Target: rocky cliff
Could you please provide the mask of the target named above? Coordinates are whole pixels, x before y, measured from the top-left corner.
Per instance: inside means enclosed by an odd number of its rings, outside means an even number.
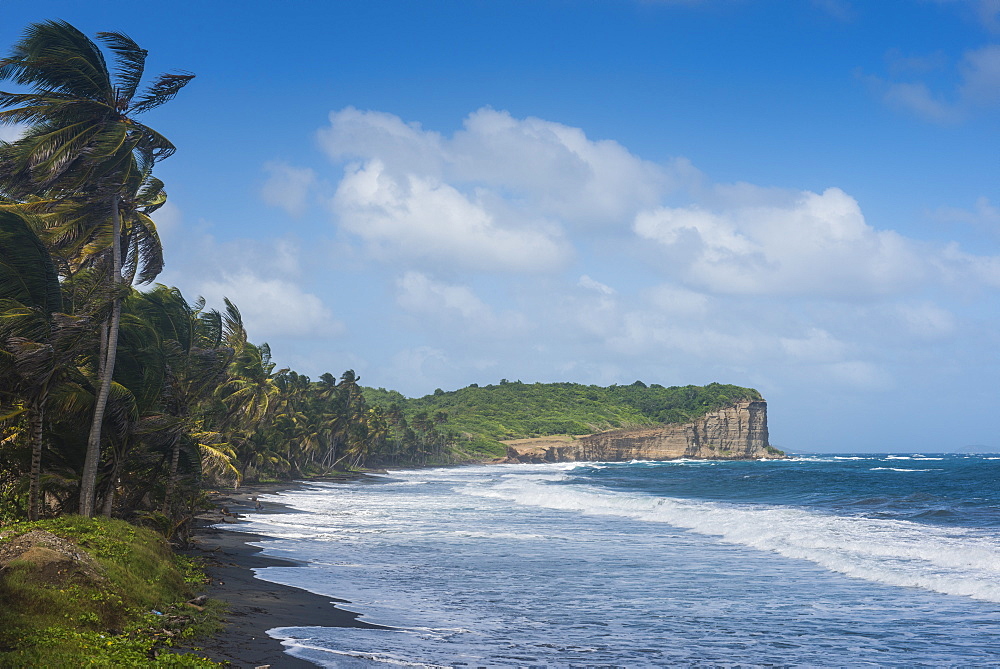
[[[504,442],[508,448],[506,462],[628,461],[633,460],[711,459],[750,459],[782,457],[781,452],[769,447],[766,406],[765,400],[741,402],[708,414],[693,422],[682,424],[670,424],[647,428],[614,430],[578,437],[547,437]]]

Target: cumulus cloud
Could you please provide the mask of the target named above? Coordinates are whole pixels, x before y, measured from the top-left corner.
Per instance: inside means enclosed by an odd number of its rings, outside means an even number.
[[[464,130],[455,134],[450,144],[450,173],[454,178],[491,185],[495,188],[511,190],[545,214],[574,225],[614,225],[628,219],[636,210],[656,203],[672,183],[667,170],[635,156],[617,142],[590,140],[581,129],[536,118],[516,119],[506,112],[485,108],[470,115],[464,122]]]
[[[225,296],[234,302],[241,311],[247,329],[256,341],[274,336],[307,337],[319,337],[341,334],[344,330],[344,324],[334,319],[330,311],[316,295],[303,291],[298,285],[283,279],[261,277],[249,271],[241,271],[234,273],[224,273],[220,278],[205,280],[199,283],[199,293],[204,296],[210,305],[221,305]]]
[[[376,158],[391,166],[399,174],[441,175],[446,157],[443,138],[438,133],[423,130],[420,123],[407,123],[395,115],[377,111],[361,111],[351,106],[337,112],[331,112],[329,116],[330,125],[317,132],[320,145],[329,157],[339,161],[359,158],[363,160]]]
[[[495,334],[503,334],[523,331],[526,327],[526,320],[519,314],[507,312],[499,316],[468,287],[437,281],[420,272],[411,271],[405,273],[397,282],[397,303],[409,312],[422,315],[437,322],[458,320],[463,322],[467,328]]]
[[[309,193],[316,180],[316,174],[309,168],[297,168],[281,162],[269,162],[264,165],[264,169],[269,175],[261,190],[261,197],[268,204],[285,209],[290,215],[300,216],[305,212],[308,202]]]
[[[908,373],[883,353],[904,342],[910,348],[930,347],[963,331],[961,317],[929,297],[929,290],[1000,288],[1000,258],[971,254],[958,247],[919,241],[868,223],[857,201],[838,187],[816,192],[761,187],[748,183],[715,184],[684,158],[655,166],[615,142],[590,139],[581,129],[535,118],[519,118],[488,108],[471,113],[455,133],[438,133],[390,114],[349,108],[332,114],[319,143],[343,171],[329,203],[345,244],[362,258],[391,262],[393,299],[386,317],[450,338],[450,347],[413,347],[400,352],[399,365],[413,371],[405,378],[463,378],[462,373],[521,363],[549,374],[588,374],[587,381],[628,382],[616,375],[638,368],[660,375],[658,382],[687,382],[707,374],[740,383],[749,369],[776,382],[876,391],[889,389]],[[910,61],[897,67],[894,76],[920,76],[936,64]],[[994,208],[984,199],[971,214],[987,219]],[[368,263],[365,271],[382,272],[379,263]],[[510,273],[534,273],[530,278],[511,278]]]
[[[637,236],[657,242],[669,252],[669,270],[679,272],[682,279],[714,292],[736,294],[843,296],[848,297],[889,294],[919,281],[925,272],[924,263],[913,244],[893,231],[878,231],[867,225],[856,201],[838,188],[829,188],[821,194],[809,192],[795,193],[784,206],[739,206],[711,212],[696,205],[678,208],[659,208],[638,214],[633,225]]]
[[[482,197],[468,196],[454,187],[431,178],[411,175],[401,177],[391,174],[379,159],[350,169],[338,187],[333,203],[343,228],[365,240],[376,255],[385,258],[409,257],[453,264],[475,270],[546,271],[565,262],[571,252],[558,230],[541,222],[531,227],[505,218]]]
[[[462,129],[447,137],[389,114],[349,108],[330,114],[330,125],[319,132],[319,142],[332,160],[349,163],[331,204],[342,229],[362,239],[376,256],[387,259],[405,257],[457,263],[468,268],[519,271],[548,271],[560,268],[572,254],[563,239],[569,230],[588,229],[622,230],[637,211],[659,204],[663,196],[698,177],[683,159],[664,167],[638,158],[615,141],[589,139],[581,129],[535,118],[517,119],[506,112],[483,108],[466,117]]]

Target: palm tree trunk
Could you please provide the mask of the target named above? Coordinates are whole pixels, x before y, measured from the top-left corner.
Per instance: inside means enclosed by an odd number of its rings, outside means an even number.
[[[28,508],[28,521],[39,520],[39,498],[40,482],[41,460],[43,448],[43,422],[44,416],[41,402],[34,402],[29,414],[32,445],[31,467]]]
[[[121,313],[121,304],[119,292],[121,277],[121,252],[120,243],[121,223],[117,194],[111,198],[111,212],[113,225],[112,248],[112,274],[111,278],[113,294],[111,321],[108,330],[106,355],[100,366],[100,388],[96,399],[93,419],[88,439],[87,451],[81,483],[80,504],[80,514],[88,517],[93,515],[95,503],[97,470],[99,464],[102,426],[114,370]]]
[[[172,498],[178,482],[179,455],[180,453],[180,440],[179,436],[175,436],[173,440],[170,472],[162,508],[162,513],[170,518],[170,511],[172,503]]]
[[[124,459],[124,451],[116,457],[111,477],[110,478],[107,492],[103,504],[102,515],[110,518],[112,514],[116,491]]]

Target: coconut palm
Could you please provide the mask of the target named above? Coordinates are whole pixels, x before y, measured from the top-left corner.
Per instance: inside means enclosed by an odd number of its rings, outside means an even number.
[[[50,390],[73,371],[70,362],[86,346],[89,331],[86,319],[60,313],[62,305],[61,291],[54,266],[48,253],[26,220],[13,211],[0,211],[0,369],[13,383],[13,391],[23,398],[22,407],[28,421],[32,448],[28,510],[29,519],[36,520],[38,512],[41,460],[44,449],[46,411]]]
[[[0,194],[19,203],[34,198],[57,200],[74,197],[89,212],[102,211],[98,219],[110,222],[108,273],[113,306],[101,348],[100,380],[81,483],[80,511],[84,516],[93,514],[103,418],[111,388],[120,318],[123,250],[121,245],[122,207],[128,188],[153,163],[172,154],[176,149],[165,137],[135,119],[136,115],[169,102],[194,76],[188,73],[161,74],[143,93],[139,93],[147,53],[123,33],[99,32],[97,38],[114,53],[115,69],[113,76],[100,48],[80,31],[64,21],[51,21],[30,25],[9,56],[0,61],[0,80],[9,79],[31,90],[26,93],[0,92],[0,123],[28,124],[27,132],[14,142],[0,145]]]

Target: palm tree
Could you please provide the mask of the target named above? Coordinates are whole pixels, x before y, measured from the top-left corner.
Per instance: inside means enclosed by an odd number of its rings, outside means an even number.
[[[45,415],[50,391],[71,369],[70,362],[81,350],[88,331],[86,319],[72,317],[60,313],[62,305],[61,292],[54,266],[48,253],[25,219],[14,212],[0,210],[0,370],[14,380],[15,392],[24,398],[23,406],[28,419],[32,449],[28,509],[29,521],[38,517],[41,464],[45,441]]]
[[[121,310],[122,258],[122,205],[129,184],[151,164],[174,153],[175,147],[159,133],[134,119],[136,115],[169,102],[194,76],[188,73],[163,74],[138,96],[147,53],[126,35],[115,32],[98,32],[98,39],[114,53],[116,70],[113,77],[99,46],[65,21],[51,21],[30,25],[9,56],[0,61],[0,80],[9,79],[31,90],[27,93],[0,93],[0,123],[28,123],[28,131],[18,140],[0,146],[0,194],[19,202],[34,198],[60,200],[74,196],[90,211],[105,211],[99,218],[111,222],[109,275],[112,309],[101,348],[100,380],[81,483],[80,514],[93,515],[103,419],[114,370]]]
[[[159,335],[165,373],[160,422],[169,454],[168,473],[162,507],[165,514],[170,511],[180,479],[180,455],[186,451],[189,462],[197,460],[204,470],[230,475],[236,473],[230,462],[229,448],[219,431],[205,429],[200,409],[214,394],[217,388],[226,380],[225,372],[233,351],[222,343],[221,315],[215,310],[204,311],[204,300],[189,305],[178,289],[159,285],[149,292],[136,294],[129,306],[153,327]]]

